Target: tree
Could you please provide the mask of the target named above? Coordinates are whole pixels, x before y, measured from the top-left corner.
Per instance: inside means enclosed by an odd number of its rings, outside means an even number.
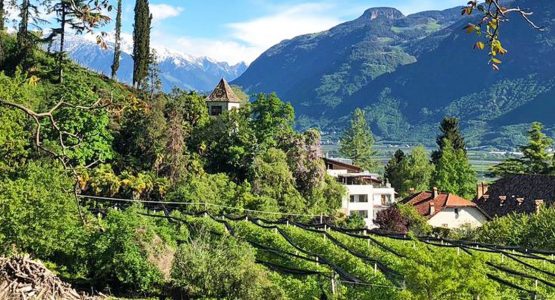
[[[5,12],[4,1],[6,0],[0,0],[0,32],[4,31],[5,27],[5,15],[4,17]]]
[[[432,163],[437,164],[441,156],[445,146],[447,139],[455,150],[463,150],[466,154],[466,145],[463,137],[460,131],[459,124],[459,119],[450,117],[445,117],[442,121],[440,127],[441,134],[437,137],[436,142],[439,148],[437,151],[432,152]]]
[[[275,147],[279,139],[283,138],[284,136],[293,132],[294,114],[294,110],[291,104],[281,101],[276,94],[260,94],[252,104],[252,109],[250,118],[252,127],[259,143],[268,147]]]
[[[295,180],[292,173],[288,167],[286,154],[280,150],[275,148],[271,148],[256,157],[253,163],[253,170],[251,175],[254,195],[266,196],[277,200],[280,210],[284,212],[299,212],[306,208],[306,204],[304,199],[295,187]]]
[[[528,145],[519,147],[524,157],[518,158],[511,158],[493,167],[492,168],[490,173],[494,176],[504,176],[512,174],[548,174],[552,171],[553,165],[552,165],[555,160],[555,157],[547,151],[553,144],[553,140],[543,133],[543,125],[535,121],[528,132],[528,137],[529,141]]]
[[[137,88],[141,87],[145,78],[148,76],[148,68],[150,61],[150,35],[152,16],[150,13],[148,0],[136,0],[134,21],[133,40],[133,57],[134,61],[133,72],[133,86]]]
[[[529,140],[529,144],[520,148],[520,149],[523,154],[523,162],[526,166],[527,172],[531,174],[545,174],[549,172],[550,164],[552,157],[548,150],[553,144],[553,140],[543,133],[543,125],[538,122],[534,122],[528,132]]]
[[[430,184],[434,170],[434,166],[430,163],[428,155],[425,148],[421,145],[414,148],[409,156],[406,157],[401,164],[399,174],[402,184],[398,191],[401,196],[408,196],[410,189],[414,189],[417,191],[423,191],[430,188]]]
[[[373,159],[374,152],[372,146],[374,143],[374,138],[365,118],[365,114],[362,110],[357,108],[354,112],[351,121],[350,127],[345,130],[342,135],[339,150],[341,154],[353,160],[353,163],[367,170],[370,170],[376,167],[376,163]]]
[[[392,187],[394,187],[396,191],[400,191],[402,187],[402,178],[400,173],[402,164],[406,157],[404,152],[400,149],[398,149],[393,156],[384,167],[384,178],[390,183]]]
[[[466,155],[463,150],[455,150],[452,146],[450,141],[446,139],[444,143],[444,148],[435,170],[433,182],[437,188],[444,192],[453,193],[467,199],[472,199],[475,193],[476,177],[476,173],[471,166]]]
[[[479,36],[483,37],[484,41],[475,42],[474,49],[484,50],[486,47],[486,42],[489,46],[489,50],[488,54],[490,58],[489,62],[494,70],[499,70],[499,66],[502,62],[499,58],[500,55],[504,55],[508,52],[502,45],[500,38],[500,27],[509,20],[509,14],[515,14],[520,15],[531,27],[541,32],[546,29],[535,24],[530,18],[533,12],[519,7],[508,8],[503,5],[501,0],[486,0],[483,4],[476,0],[471,0],[462,8],[462,15],[472,15],[474,11],[479,11],[482,15],[477,23],[470,23],[464,28],[467,33],[475,33]]]
[[[58,74],[60,82],[63,82],[63,64],[64,52],[65,34],[68,29],[75,31],[78,34],[87,33],[91,33],[94,29],[104,25],[111,20],[108,16],[103,13],[103,9],[112,10],[108,0],[95,1],[77,0],[59,0],[59,2],[55,3],[51,9],[57,16],[57,21],[61,26],[53,30],[51,35],[46,39],[52,39],[59,35],[60,42],[58,56]],[[100,36],[96,40],[105,47]]]
[[[113,61],[111,68],[111,77],[114,81],[116,79],[118,70],[120,65],[121,45],[121,33],[122,19],[121,21],[122,15],[122,0],[117,0],[117,10],[115,28],[114,54]]]

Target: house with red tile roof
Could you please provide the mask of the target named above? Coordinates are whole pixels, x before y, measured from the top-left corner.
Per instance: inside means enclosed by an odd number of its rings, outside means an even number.
[[[411,205],[416,209],[418,213],[428,219],[428,224],[434,227],[440,227],[452,229],[459,228],[465,226],[469,226],[473,228],[479,227],[489,220],[489,216],[479,207],[475,203],[451,193],[439,193],[436,187],[431,191],[422,192],[412,195],[401,201],[401,203]]]

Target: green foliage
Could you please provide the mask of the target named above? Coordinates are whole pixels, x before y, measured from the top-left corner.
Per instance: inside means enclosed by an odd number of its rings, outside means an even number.
[[[133,72],[133,85],[136,87],[142,87],[144,81],[148,72],[148,67],[151,61],[150,52],[150,36],[152,17],[150,12],[148,0],[140,0],[136,2],[134,12],[133,39],[133,57],[134,61]]]
[[[205,233],[201,233],[179,247],[171,272],[172,285],[178,289],[183,297],[199,298],[260,299],[283,299],[283,291],[272,282],[266,270],[255,263],[255,251],[245,243],[226,236],[218,237],[212,237]]]
[[[77,207],[71,191],[73,187],[71,179],[57,165],[37,161],[28,163],[25,167],[19,169],[19,175],[13,179],[5,178],[0,180],[0,213],[2,217],[0,224],[0,231],[3,239],[0,251],[5,253],[13,248],[17,253],[26,252],[45,259],[53,259],[57,256],[61,258],[76,251],[83,230],[80,226]]]
[[[400,185],[396,187],[396,191],[400,194],[401,197],[409,196],[411,188],[417,191],[424,191],[430,189],[430,184],[434,170],[434,167],[429,160],[428,154],[423,146],[417,146],[412,150],[411,154],[405,157],[397,167],[395,181]]]
[[[303,198],[295,187],[295,180],[288,166],[286,154],[282,151],[274,148],[270,148],[265,152],[255,158],[253,165],[253,173],[252,177],[253,187],[253,192],[258,195],[265,196],[276,200],[279,206],[281,211],[288,212],[298,212],[306,209],[306,204]]]
[[[169,273],[172,259],[175,252],[175,246],[171,236],[177,234],[154,224],[154,219],[139,215],[142,211],[137,207],[131,207],[124,211],[109,210],[105,219],[99,219],[100,227],[97,233],[92,236],[90,250],[91,277],[99,287],[109,286],[116,290],[139,293],[148,292],[152,293],[160,288],[164,281],[169,279]]]
[[[376,164],[372,157],[375,153],[372,148],[374,141],[372,133],[367,123],[364,112],[360,109],[356,109],[352,117],[350,127],[343,132],[340,145],[340,153],[353,160],[353,163],[367,170],[371,170],[375,168]]]
[[[437,136],[436,142],[439,148],[438,150],[432,153],[432,160],[434,164],[438,163],[442,155],[446,145],[447,140],[451,143],[451,147],[455,150],[462,150],[466,153],[466,145],[463,137],[459,127],[459,119],[451,117],[445,117],[440,124],[440,128],[441,134]]]
[[[540,123],[534,122],[528,132],[528,145],[521,146],[520,149],[523,154],[523,158],[517,158],[509,159],[491,168],[491,174],[495,176],[504,176],[512,174],[548,174],[553,170],[553,161],[555,160],[555,156],[547,151],[553,144],[553,140],[544,133],[542,131],[544,126]]]
[[[275,94],[266,95],[261,93],[252,104],[251,118],[250,122],[258,142],[269,147],[275,146],[280,138],[287,134],[291,134],[293,130],[294,116],[294,112],[293,108],[290,104],[282,102]]]
[[[477,230],[477,240],[489,243],[518,246],[536,249],[555,249],[555,208],[551,207],[542,209],[538,214],[531,215],[523,214],[511,214],[503,217],[499,217],[485,224]]]
[[[405,159],[405,153],[400,149],[398,149],[384,167],[384,177],[398,193],[402,186],[402,182],[403,180],[400,175],[401,167],[402,164]]]
[[[467,199],[471,199],[474,197],[476,181],[476,173],[472,168],[464,151],[462,150],[455,150],[452,146],[450,141],[446,139],[444,143],[442,154],[437,164],[433,178],[434,186],[443,192],[453,193]]]

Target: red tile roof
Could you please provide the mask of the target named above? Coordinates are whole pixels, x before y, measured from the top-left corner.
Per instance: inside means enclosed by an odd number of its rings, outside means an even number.
[[[475,207],[481,211],[475,203],[453,194],[449,193],[438,193],[437,197],[433,199],[433,192],[427,192],[421,192],[410,196],[401,201],[402,203],[407,204],[413,205],[420,215],[429,218],[446,208],[454,208],[471,207]],[[430,203],[434,203],[434,209],[435,211],[433,215],[430,215]]]

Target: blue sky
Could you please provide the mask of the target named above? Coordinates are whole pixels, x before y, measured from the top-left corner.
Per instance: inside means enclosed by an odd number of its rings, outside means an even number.
[[[406,14],[425,10],[444,9],[464,4],[466,0],[314,0],[310,1],[292,0],[151,0],[151,11],[154,17],[152,35],[152,45],[158,48],[166,48],[179,52],[196,56],[206,56],[233,64],[243,61],[250,63],[265,50],[280,41],[302,34],[316,32],[328,29],[342,22],[354,19],[362,14],[366,8],[384,6],[397,8]],[[123,0],[124,14],[124,31],[130,35],[132,29],[134,0]]]

